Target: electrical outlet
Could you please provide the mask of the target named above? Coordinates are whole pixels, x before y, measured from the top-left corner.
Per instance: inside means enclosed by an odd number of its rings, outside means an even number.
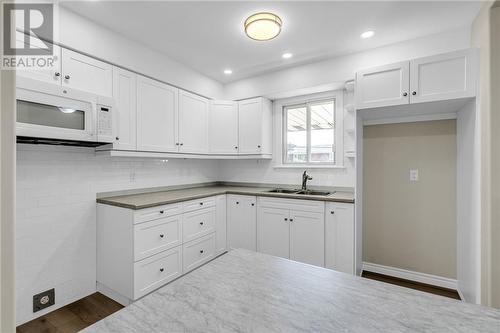
[[[35,295],[33,297],[33,312],[36,312],[53,305],[55,304],[55,289],[53,288],[51,289]]]
[[[419,170],[417,169],[410,169],[410,181],[413,182],[418,182],[419,178]]]

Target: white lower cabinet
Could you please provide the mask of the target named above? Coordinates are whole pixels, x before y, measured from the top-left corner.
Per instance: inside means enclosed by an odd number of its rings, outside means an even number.
[[[97,280],[98,290],[122,304],[126,305],[205,263],[226,251],[226,213],[225,195],[210,197],[137,210],[128,209],[104,204],[97,204]]]
[[[256,251],[256,227],[257,215],[256,198],[255,196],[233,195],[228,195],[227,197],[228,245],[229,249],[234,249],[241,248]]]
[[[351,274],[355,274],[355,242],[354,205],[347,203],[337,203],[334,202],[326,204],[325,219],[325,267]]]
[[[289,199],[266,198],[262,197],[258,199],[257,211],[258,209],[257,226],[257,251],[306,263],[319,266],[324,266],[324,202],[320,201],[312,201]]]

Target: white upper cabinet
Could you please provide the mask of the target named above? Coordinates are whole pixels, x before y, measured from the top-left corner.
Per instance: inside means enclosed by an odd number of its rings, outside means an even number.
[[[115,100],[115,105],[113,109],[113,126],[115,138],[114,145],[115,149],[128,150],[137,150],[136,133],[136,123],[137,97],[136,93],[137,83],[136,74],[113,66],[113,97]]]
[[[98,60],[64,48],[62,50],[62,84],[64,86],[89,92],[104,96],[112,96],[112,67],[111,65]]]
[[[471,97],[475,95],[475,74],[473,62],[474,62],[474,50],[465,50],[417,59],[410,61],[410,81],[411,103],[461,98],[466,97]]]
[[[244,100],[238,102],[239,146],[239,154],[272,154],[272,103],[267,99],[259,97],[259,98]]]
[[[228,240],[228,247],[231,249],[241,248],[256,251],[256,222],[257,218],[256,201],[256,196],[231,195],[227,195],[227,218]]]
[[[475,62],[475,50],[470,49],[459,51],[411,60],[360,71],[356,75],[356,105],[357,109],[371,108],[427,102],[470,97],[475,96],[476,77]]]
[[[293,260],[306,263],[313,265],[324,267],[324,253],[325,249],[324,244],[324,214],[316,212],[309,212],[293,211],[290,212],[290,259]]]
[[[409,82],[410,78],[409,71],[409,61],[397,63],[360,71],[356,75],[356,103],[358,109],[405,104],[409,104]]]
[[[211,153],[222,154],[234,154],[238,153],[238,103],[233,101],[211,101],[209,115],[209,142],[210,146],[209,150]]]
[[[137,149],[141,151],[174,152],[178,150],[177,140],[178,94],[178,89],[162,83],[139,75],[137,78]]]
[[[290,236],[289,219],[289,209],[283,209],[262,207],[258,209],[257,228],[257,251],[260,252],[284,258],[289,258],[290,241],[289,234]]]
[[[325,267],[351,274],[355,274],[355,254],[354,250],[355,246],[354,209],[354,205],[345,203],[326,203],[325,220]]]
[[[180,152],[193,153],[203,153],[208,151],[208,118],[209,100],[194,94],[179,89],[179,140],[178,140]]]
[[[53,45],[53,55],[55,56],[53,59],[53,68],[49,70],[17,70],[15,75],[26,77],[37,80],[55,84],[61,84],[61,49],[58,45]],[[38,47],[40,51],[45,53],[44,48],[43,42],[37,39],[33,39],[32,47]],[[16,34],[16,42],[23,45],[27,45],[24,38],[25,34],[18,32]],[[46,56],[51,56],[50,52],[46,51]]]

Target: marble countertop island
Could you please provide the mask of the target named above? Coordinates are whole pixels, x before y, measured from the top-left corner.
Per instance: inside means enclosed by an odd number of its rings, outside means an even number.
[[[93,325],[83,331],[108,333],[113,332],[284,332],[427,332],[500,332],[500,311],[413,290],[353,276],[322,268],[245,250],[233,250]]]

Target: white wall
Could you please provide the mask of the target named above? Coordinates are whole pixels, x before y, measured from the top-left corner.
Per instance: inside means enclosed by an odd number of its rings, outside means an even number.
[[[298,90],[312,87],[329,85],[335,82],[342,82],[354,78],[354,73],[360,69],[442,53],[470,47],[470,26],[464,28],[443,33],[402,42],[362,52],[342,56],[323,61],[287,69],[230,83],[225,86],[225,94],[228,99],[242,99],[257,96],[272,96],[279,95],[285,92]]]
[[[156,160],[124,159],[104,157],[97,157],[91,148],[70,148],[24,145],[18,145],[17,162],[16,279],[17,322],[18,325],[47,312],[95,292],[96,272],[96,193],[110,191],[215,181],[217,177],[217,162],[204,160],[170,160],[166,163]],[[56,287],[56,306],[33,314],[32,309],[32,295]],[[135,182],[130,182],[130,173],[135,171]]]
[[[457,278],[458,288],[467,302],[480,303],[480,279],[481,261],[480,238],[480,209],[481,205],[480,190],[480,153],[478,123],[475,105],[476,101],[471,101],[458,111],[457,124],[457,203],[457,257]]]
[[[66,9],[59,6],[59,39],[61,44],[96,57],[127,68],[187,90],[211,98],[222,98],[223,90],[222,84],[180,63],[173,60],[165,55],[148,48],[123,36],[98,25]]]

